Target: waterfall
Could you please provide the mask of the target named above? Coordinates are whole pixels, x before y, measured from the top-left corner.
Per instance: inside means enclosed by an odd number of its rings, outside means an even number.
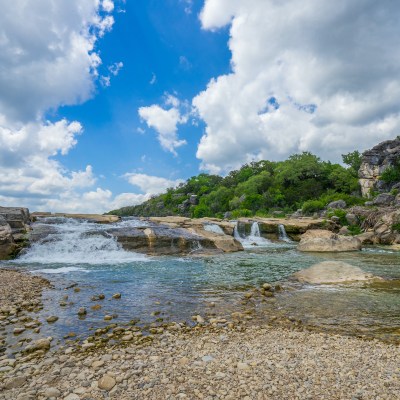
[[[253,222],[253,223],[251,227],[250,237],[261,237],[260,233],[259,224],[257,222]]]
[[[292,241],[287,234],[285,228],[283,224],[279,224],[278,226],[279,236],[279,240],[286,242],[292,242]]]
[[[221,227],[219,225],[215,224],[204,224],[204,230],[210,232],[220,235],[224,235],[225,234]]]
[[[46,218],[35,224],[35,230],[43,234],[15,261],[19,263],[60,264],[72,264],[76,265],[85,264],[116,264],[125,263],[133,261],[144,261],[148,258],[143,255],[123,250],[121,246],[114,237],[107,233],[107,229],[118,226],[113,224],[107,225],[103,225],[85,221],[65,218]],[[137,225],[137,221],[132,221],[132,226]],[[126,227],[130,222],[125,222]]]
[[[236,224],[234,228],[234,238],[240,242],[241,242],[244,248],[251,248],[259,246],[267,246],[271,244],[272,243],[268,240],[262,237],[261,236],[258,222],[253,222],[251,226],[250,235],[248,236],[242,237],[239,232],[238,227],[238,222],[236,222]]]

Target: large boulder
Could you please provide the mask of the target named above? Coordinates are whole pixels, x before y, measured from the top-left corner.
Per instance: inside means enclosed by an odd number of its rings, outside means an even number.
[[[12,234],[12,230],[10,226],[4,217],[0,215],[0,260],[4,260],[9,258],[13,255],[17,248],[17,246],[14,241]]]
[[[361,242],[357,237],[342,236],[326,230],[310,230],[303,235],[297,249],[304,252],[342,252],[357,251],[361,250]]]
[[[378,191],[382,192],[389,191],[397,182],[388,185],[379,178],[386,169],[395,165],[400,159],[400,139],[398,136],[396,139],[383,142],[363,153],[362,159],[362,163],[359,170],[359,174],[362,196],[369,197],[372,191]]]
[[[334,201],[328,204],[327,207],[329,209],[345,209],[347,205],[345,201],[343,200],[336,200],[338,201]]]
[[[25,233],[28,228],[29,230],[29,225],[31,221],[30,216],[29,210],[27,208],[15,207],[0,207],[0,214],[7,222],[11,228],[13,234],[20,233]]]
[[[390,206],[395,200],[395,196],[390,194],[391,193],[382,193],[375,198],[372,203],[377,206]]]
[[[299,271],[292,276],[302,283],[323,284],[348,283],[361,281],[367,281],[382,280],[382,279],[364,271],[358,267],[339,261],[327,261],[316,264],[307,269]]]

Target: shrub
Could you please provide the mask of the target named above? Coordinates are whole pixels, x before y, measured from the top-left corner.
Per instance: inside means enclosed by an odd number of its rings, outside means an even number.
[[[253,214],[250,210],[246,209],[240,209],[232,211],[232,217],[235,218],[245,217],[249,217],[253,216]]]
[[[392,225],[392,230],[400,233],[400,223],[397,223],[395,224]]]
[[[390,166],[384,170],[379,179],[389,184],[393,183],[398,182],[400,181],[400,166],[396,165],[397,166]]]
[[[328,218],[330,218],[333,216],[335,216],[339,218],[339,221],[342,226],[348,225],[346,217],[347,212],[344,210],[340,209],[336,209],[334,210],[330,210],[327,214]]]
[[[316,212],[320,211],[324,209],[325,205],[321,200],[309,200],[303,203],[302,212],[305,214],[312,214]]]

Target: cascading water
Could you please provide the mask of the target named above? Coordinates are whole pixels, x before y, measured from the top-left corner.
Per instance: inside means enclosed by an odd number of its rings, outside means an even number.
[[[59,264],[73,264],[76,266],[68,268],[79,268],[75,265],[86,264],[117,264],[126,263],[134,261],[144,261],[148,258],[143,255],[123,250],[121,246],[114,237],[107,233],[107,229],[113,228],[115,225],[102,225],[94,223],[64,218],[46,218],[37,223],[35,229],[43,232],[43,238],[39,239],[22,255],[15,262],[22,263]],[[132,221],[124,221],[125,226],[137,226],[142,222]]]
[[[221,235],[224,235],[224,232],[220,226],[216,224],[204,224],[204,230],[206,230],[206,231]]]
[[[279,236],[279,240],[289,243],[293,242],[292,241],[287,234],[285,228],[283,224],[279,224],[278,226]]]
[[[258,222],[253,222],[251,227],[250,234],[249,236],[242,237],[239,232],[238,227],[238,223],[236,223],[234,230],[234,238],[240,242],[241,242],[244,248],[250,248],[258,246],[267,246],[271,244],[272,243],[268,240],[262,237],[261,236],[259,227]]]

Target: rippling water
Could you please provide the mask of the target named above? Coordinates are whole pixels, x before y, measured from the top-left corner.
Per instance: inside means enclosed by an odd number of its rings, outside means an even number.
[[[105,314],[114,315],[115,321],[124,323],[132,319],[140,319],[142,323],[150,323],[161,317],[165,321],[189,321],[192,315],[206,312],[208,303],[214,302],[219,313],[230,313],[247,289],[268,282],[286,282],[294,272],[325,260],[341,260],[360,267],[364,270],[391,280],[388,284],[361,287],[289,285],[293,290],[286,290],[277,297],[277,305],[286,315],[292,315],[308,324],[330,329],[339,327],[344,332],[366,333],[384,337],[400,334],[400,286],[393,280],[400,279],[400,253],[374,249],[368,249],[359,253],[323,254],[310,254],[298,253],[292,243],[277,242],[242,252],[202,258],[149,257],[122,250],[116,241],[104,232],[111,226],[64,219],[47,219],[37,224],[35,230],[51,230],[51,234],[40,240],[16,261],[1,264],[38,273],[53,282],[57,290],[46,290],[44,297],[44,309],[40,317],[43,322],[46,316],[55,315],[61,317],[57,323],[49,325],[44,322],[41,333],[61,337],[68,332],[85,333],[89,329],[107,324],[103,319]],[[78,320],[77,309],[83,306],[89,310],[85,320]],[[121,222],[125,227],[143,225],[141,221],[131,219]],[[106,300],[94,302],[90,298],[101,293],[105,294]],[[122,293],[122,298],[118,300],[112,299],[112,295],[117,292]],[[95,312],[89,307],[99,304],[103,307]],[[67,294],[66,307],[58,305]],[[75,284],[81,291],[75,292],[71,284]]]

